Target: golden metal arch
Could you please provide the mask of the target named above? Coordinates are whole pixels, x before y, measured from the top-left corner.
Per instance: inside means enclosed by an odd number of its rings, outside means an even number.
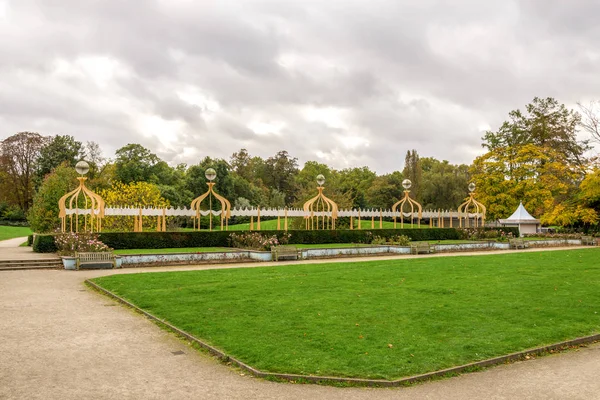
[[[486,207],[481,203],[474,199],[475,192],[471,192],[468,199],[458,207],[459,228],[463,228],[463,217],[465,221],[464,228],[468,227],[469,219],[469,208],[475,208],[474,227],[484,226],[486,213]],[[478,216],[481,214],[481,217]]]
[[[212,230],[212,199],[211,194],[221,203],[221,213],[220,224],[221,230],[225,229],[228,230],[228,222],[231,217],[231,203],[225,198],[214,191],[215,182],[207,182],[208,188],[207,192],[193,200],[191,203],[191,208],[196,213],[193,217],[194,223],[194,229],[200,229],[201,205],[202,201],[209,197],[209,230]]]
[[[101,232],[102,228],[102,219],[105,215],[105,202],[100,196],[93,192],[85,186],[86,177],[81,176],[77,178],[79,181],[79,186],[74,190],[61,197],[58,202],[59,208],[59,217],[61,220],[61,231],[65,233],[67,226],[67,200],[69,205],[71,211],[75,205],[74,213],[69,214],[69,229],[72,233],[75,227],[75,232],[79,232],[79,217],[80,213],[79,205],[80,195],[85,201],[85,206],[83,216],[83,228],[84,232],[97,232]],[[89,206],[89,215],[88,212],[88,204]]]
[[[322,229],[335,229],[335,223],[338,217],[338,206],[335,202],[324,195],[322,186],[317,186],[318,194],[304,203],[303,207],[304,211],[305,225],[307,230]],[[319,216],[321,216],[321,225],[319,229]]]
[[[415,208],[418,210],[417,215],[417,220],[419,228],[422,217],[422,208],[421,204],[414,200],[409,197],[410,190],[404,190],[404,197],[392,206],[392,210],[394,217],[394,228],[397,228],[396,214],[398,210],[400,212],[401,220],[401,228],[403,228],[404,218],[404,214],[410,214],[411,221],[411,228],[414,223],[415,212]],[[408,207],[406,213],[404,210],[405,205],[409,205],[407,206],[410,207],[410,213],[408,211]]]

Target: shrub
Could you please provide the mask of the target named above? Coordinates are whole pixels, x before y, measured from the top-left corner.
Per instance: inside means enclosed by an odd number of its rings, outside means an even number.
[[[231,247],[252,249],[257,250],[268,250],[272,247],[287,243],[289,240],[290,234],[284,234],[279,237],[277,235],[265,236],[258,232],[247,232],[243,233],[230,233],[230,239]]]
[[[101,252],[112,251],[112,249],[98,239],[98,234],[94,233],[76,233],[70,232],[68,233],[60,233],[55,235],[54,238],[58,254],[62,256],[71,256],[78,252]]]
[[[391,236],[387,238],[376,236],[373,239],[371,243],[378,245],[386,245],[408,246],[412,240],[408,236],[404,235],[394,235],[396,236]]]
[[[515,227],[502,227],[498,228],[465,228],[459,229],[461,237],[461,239],[470,240],[497,239],[502,241],[510,238],[519,236],[519,229]]]
[[[57,251],[56,245],[54,239],[54,235],[50,234],[40,235],[42,234],[35,234],[33,242],[33,251],[40,253],[52,253]]]

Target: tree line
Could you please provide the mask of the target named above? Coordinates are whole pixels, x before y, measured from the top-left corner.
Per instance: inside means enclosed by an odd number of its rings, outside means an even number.
[[[488,220],[508,217],[521,200],[530,212],[547,224],[597,226],[600,207],[600,174],[596,158],[586,156],[591,147],[589,141],[577,139],[578,129],[586,129],[599,143],[596,103],[584,108],[582,114],[568,109],[553,98],[536,98],[522,110],[510,111],[508,120],[495,131],[485,132],[481,145],[488,151],[468,165],[458,165],[428,157],[421,157],[415,149],[407,151],[403,168],[380,176],[367,166],[337,170],[319,162],[309,161],[300,167],[297,159],[284,150],[266,158],[251,155],[245,148],[235,152],[227,159],[206,157],[194,165],[170,165],[148,149],[134,142],[117,150],[112,159],[104,159],[99,145],[94,142],[83,143],[69,135],[44,136],[34,132],[20,132],[0,142],[0,219],[28,219],[35,230],[50,230],[56,225],[57,199],[77,185],[73,166],[83,158],[90,164],[87,186],[107,199],[107,204],[127,206],[152,205],[188,206],[194,198],[206,191],[205,169],[212,167],[217,171],[216,190],[231,201],[234,207],[298,207],[315,194],[317,174],[324,174],[326,195],[335,200],[341,208],[388,209],[403,195],[402,181],[407,178],[412,181],[411,196],[421,203],[425,209],[456,209],[466,196],[468,183],[473,180],[477,185],[477,198],[488,207]]]

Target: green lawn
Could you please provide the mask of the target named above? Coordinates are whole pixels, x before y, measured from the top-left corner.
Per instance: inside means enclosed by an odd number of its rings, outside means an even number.
[[[422,229],[429,228],[429,224],[421,223],[420,228],[417,223],[412,224],[405,222],[403,226],[403,229],[416,229],[421,228]],[[366,219],[361,218],[361,225],[360,223],[362,229],[371,229],[372,223],[371,217]],[[394,223],[390,221],[382,221],[382,229],[394,229]],[[379,229],[379,219],[375,217],[374,229]],[[396,229],[401,229],[402,225],[398,219],[396,226]],[[358,226],[358,220],[356,217],[354,220],[354,224],[355,230]]]
[[[0,226],[0,240],[5,240],[20,237],[25,237],[32,234],[32,232],[29,227],[2,226]]]
[[[231,248],[215,247],[199,247],[197,248],[173,248],[151,249],[128,249],[114,250],[114,254],[159,254],[182,253],[189,253],[212,252],[230,252],[236,250]]]
[[[277,230],[277,219],[273,219],[271,220],[261,221],[261,231]],[[229,231],[250,230],[250,223],[229,225]],[[361,219],[361,229],[371,229],[371,218],[365,219]],[[394,229],[394,225],[393,222],[387,221],[382,221],[382,225],[383,229]],[[404,223],[404,229],[418,228],[417,224],[412,225],[409,223]],[[375,229],[379,229],[379,219],[375,218]],[[280,226],[283,231],[284,228],[284,218],[281,218],[280,222]],[[291,218],[288,218],[288,229],[292,228]],[[358,219],[354,218],[354,224],[355,230],[358,226]],[[427,224],[422,223],[420,227],[423,228],[430,228]],[[194,230],[191,228],[180,228],[184,231],[189,231]],[[215,230],[220,230],[220,225],[212,227]],[[257,223],[255,219],[254,224],[254,230],[257,230]],[[401,228],[399,220],[397,223],[397,229]],[[204,224],[203,228],[207,228]]]
[[[600,332],[600,248],[591,249],[462,257],[453,257],[328,264],[289,265],[277,267],[117,275],[94,279],[97,283],[143,308],[249,364],[265,371],[336,376],[392,379],[446,368],[542,345]]]

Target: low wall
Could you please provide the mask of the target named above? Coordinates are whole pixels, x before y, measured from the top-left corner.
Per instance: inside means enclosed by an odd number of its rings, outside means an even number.
[[[160,254],[155,254],[121,255],[121,265],[124,267],[136,265],[144,265],[166,263],[180,263],[184,264],[200,262],[198,263],[217,261],[271,261],[271,252],[262,252],[247,250],[238,250],[240,251],[222,252],[184,253]]]
[[[272,261],[271,251],[240,250],[224,252],[187,253],[155,254],[121,255],[121,265],[125,267],[139,265],[148,265],[177,263],[186,264],[223,261],[227,262],[244,261]],[[363,256],[383,254],[410,254],[410,247],[406,246],[380,245],[369,247],[319,248],[310,248],[300,249],[301,259],[322,258],[341,256]],[[509,242],[495,242],[491,241],[484,243],[440,244],[431,245],[436,252],[449,252],[493,250],[509,250]],[[530,247],[545,247],[571,245],[581,245],[581,240],[552,239],[554,240],[535,240],[527,241]]]

